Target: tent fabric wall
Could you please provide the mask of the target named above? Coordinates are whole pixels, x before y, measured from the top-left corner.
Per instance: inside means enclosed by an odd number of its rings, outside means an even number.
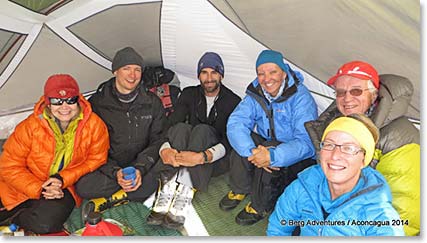
[[[162,65],[175,71],[181,83],[181,88],[199,83],[196,76],[197,62],[205,51],[214,51],[220,54],[225,64],[224,84],[243,97],[247,85],[256,77],[255,60],[262,49],[272,49],[280,51],[293,68],[302,72],[305,78],[304,82],[316,99],[319,114],[330,104],[334,97],[332,89],[324,83],[345,62],[357,59],[368,61],[376,67],[380,74],[391,73],[408,77],[413,83],[415,92],[408,115],[413,122],[420,123],[420,90],[422,81],[420,59],[421,41],[421,3],[417,0],[249,0],[72,0],[47,15],[39,14],[9,1],[0,1],[0,30],[26,36],[0,64],[0,135],[0,139],[7,138],[17,124],[30,114],[33,106],[42,93],[45,80],[51,75],[57,73],[69,73],[77,79],[83,93],[89,96],[101,82],[111,77],[111,61],[116,51],[126,46],[132,46],[142,55],[148,65]],[[205,230],[196,229],[190,235],[205,234]],[[5,42],[9,35],[0,35],[0,44]]]
[[[213,5],[206,1],[185,1],[173,0],[171,1],[164,1],[162,7],[162,16],[163,16],[161,28],[163,61],[165,66],[175,71],[179,76],[181,81],[184,86],[198,84],[197,75],[197,62],[206,50],[218,52],[224,61],[225,71],[224,83],[243,98],[247,85],[256,77],[255,66],[255,61],[259,53],[263,50],[268,49],[244,32],[243,32],[216,9]],[[333,95],[332,90],[323,83],[319,81],[309,74],[298,67],[290,63],[293,68],[302,72],[305,78],[305,85],[311,90],[329,97]],[[323,111],[330,103],[332,98],[328,99],[321,96],[316,96],[316,100],[319,108],[319,112]],[[191,52],[187,51],[189,46],[191,46]]]
[[[101,67],[83,56],[77,51],[63,41],[49,29],[44,26],[33,45],[14,73],[0,90],[0,108],[5,110],[9,107],[16,107],[17,104],[31,104],[38,100],[43,93],[44,83],[51,74],[56,73],[67,73],[72,75],[79,83],[80,88],[85,91],[94,89],[98,86],[100,81],[105,80],[111,76],[111,72]],[[43,62],[39,59],[43,56]],[[73,65],[78,62],[80,65]]]
[[[46,15],[36,13],[8,1],[0,2],[0,29],[26,35],[25,40],[0,76],[0,121],[9,120],[13,111],[29,110],[40,95],[43,81],[52,73],[69,72],[76,76],[84,92],[90,92],[103,80],[109,77],[112,57],[117,50],[127,45],[134,46],[150,65],[162,64],[175,71],[182,83],[181,87],[197,84],[196,63],[204,51],[216,51],[223,57],[226,72],[224,83],[242,97],[248,83],[255,78],[255,60],[260,51],[268,48],[281,51],[294,68],[302,71],[306,79],[305,83],[317,101],[320,113],[331,101],[334,93],[324,83],[342,63],[354,59],[361,59],[372,63],[380,73],[392,73],[408,77],[413,82],[416,92],[412,100],[412,109],[406,114],[419,122],[421,72],[420,67],[420,2],[415,0],[402,1],[392,0],[271,0],[264,2],[253,0],[188,0],[184,1],[170,0],[107,0],[103,1],[89,0],[74,0]],[[118,15],[120,21],[104,21]]]
[[[421,82],[420,57],[421,44],[420,4],[418,0],[401,1],[395,0],[270,0],[266,3],[255,0],[240,1],[236,0],[210,0],[215,7],[244,31],[269,48],[281,50],[286,58],[318,79],[324,82],[344,63],[356,59],[364,60],[372,64],[381,74],[390,73],[404,76],[410,79],[414,85],[415,90],[419,90]],[[412,98],[412,106],[408,112],[409,116],[420,119],[420,96],[417,91]]]

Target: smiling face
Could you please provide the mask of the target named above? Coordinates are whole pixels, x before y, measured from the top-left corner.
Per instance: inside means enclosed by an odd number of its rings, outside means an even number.
[[[199,74],[199,78],[201,85],[204,90],[206,96],[210,96],[212,97],[217,95],[219,91],[219,89],[221,82],[222,77],[221,74],[214,69],[210,68],[203,68]]]
[[[72,104],[71,105],[66,103],[64,101],[62,105],[49,105],[50,110],[53,116],[60,121],[61,124],[68,124],[73,118],[77,116],[80,110],[78,103]]]
[[[338,146],[330,152],[324,149],[320,149],[320,165],[328,181],[332,196],[336,193],[340,195],[346,192],[351,191],[356,184],[361,174],[361,170],[364,166],[364,152],[359,152],[353,155],[342,153]],[[339,145],[352,145],[360,148],[360,145],[354,137],[347,133],[339,131],[331,131],[325,136],[324,142]]]
[[[347,115],[355,113],[358,114],[363,114],[367,112],[371,105],[374,98],[372,93],[368,89],[368,81],[357,78],[351,76],[345,75],[338,78],[335,82],[335,90],[340,90],[347,91],[344,96],[340,97],[336,97],[336,103],[339,110],[343,115]],[[349,91],[356,88],[364,90],[360,96],[355,96],[351,95]]]
[[[262,88],[267,92],[273,97],[275,97],[278,93],[283,81],[285,80],[286,76],[286,72],[283,71],[277,64],[273,63],[266,63],[259,65],[257,68],[257,74],[258,80]]]
[[[130,64],[132,65],[128,65],[121,67],[114,72],[114,74],[116,78],[116,82],[115,82],[117,90],[122,94],[128,94],[135,90],[138,84],[140,83],[142,74],[142,68],[138,65]]]

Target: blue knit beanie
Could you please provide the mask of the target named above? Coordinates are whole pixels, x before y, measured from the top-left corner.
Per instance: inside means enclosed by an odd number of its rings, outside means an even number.
[[[213,69],[222,75],[223,78],[224,76],[224,66],[221,58],[217,53],[211,52],[207,52],[203,54],[198,63],[197,75],[199,76],[203,68],[211,68]]]
[[[277,65],[284,71],[287,73],[289,72],[289,66],[284,63],[283,59],[283,55],[279,52],[271,50],[263,50],[259,55],[256,62],[256,68],[257,68],[261,65],[267,63],[273,63]]]

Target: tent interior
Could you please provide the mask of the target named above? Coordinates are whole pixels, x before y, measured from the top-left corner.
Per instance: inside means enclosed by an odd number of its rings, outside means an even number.
[[[305,78],[304,82],[317,102],[319,115],[334,99],[333,90],[325,84],[343,63],[354,60],[363,60],[373,65],[380,74],[394,74],[406,77],[413,83],[414,93],[406,116],[419,127],[420,123],[421,55],[421,5],[419,0],[273,0],[258,1],[254,0],[101,0],[9,0],[0,2],[0,139],[6,139],[13,131],[14,127],[31,113],[34,105],[43,93],[44,81],[54,73],[70,73],[78,82],[82,92],[88,96],[104,81],[111,77],[111,61],[116,51],[130,45],[141,54],[147,66],[163,66],[174,71],[181,89],[199,83],[196,72],[198,59],[207,51],[217,52],[223,58],[225,69],[224,84],[242,97],[248,84],[256,77],[255,67],[256,58],[263,49],[273,49],[281,52],[291,67],[302,72]],[[201,235],[257,235],[256,229],[252,231],[245,228],[234,231],[213,231],[209,228],[199,230],[192,226],[186,228],[187,232],[178,234]],[[195,222],[201,219],[207,228],[199,209],[204,202],[199,199],[194,207]],[[154,229],[152,235],[173,235],[176,233]],[[265,219],[258,228],[267,226]],[[223,228],[235,227],[232,222]],[[212,207],[217,207],[219,197]],[[144,231],[139,234],[151,234]]]

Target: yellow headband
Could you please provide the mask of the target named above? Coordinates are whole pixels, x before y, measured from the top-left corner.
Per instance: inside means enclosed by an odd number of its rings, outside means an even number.
[[[322,137],[322,141],[324,140],[327,134],[331,131],[341,131],[349,134],[355,138],[363,149],[366,151],[365,156],[364,162],[364,166],[367,166],[371,162],[375,149],[375,141],[372,134],[366,126],[361,122],[353,118],[347,117],[340,117],[331,122],[325,130]]]

